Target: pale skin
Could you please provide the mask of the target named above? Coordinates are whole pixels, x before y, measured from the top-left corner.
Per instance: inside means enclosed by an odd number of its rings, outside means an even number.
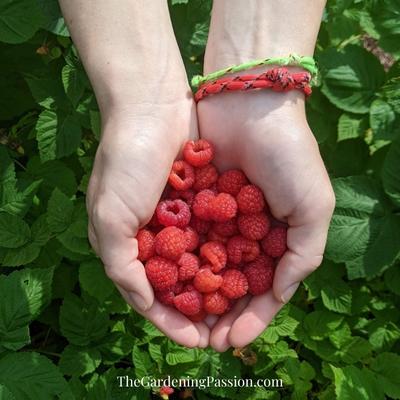
[[[88,190],[89,238],[94,249],[102,259],[107,273],[128,303],[176,342],[189,347],[205,347],[210,345],[219,352],[231,346],[244,346],[256,338],[279,310],[293,295],[299,283],[321,263],[329,223],[334,205],[334,195],[316,143],[305,118],[303,94],[297,93],[280,94],[268,92],[223,94],[203,100],[196,109],[171,25],[166,1],[120,0],[60,0],[62,10],[96,94],[102,117],[102,134]],[[182,145],[190,137],[200,136],[213,141],[217,149],[216,165],[220,168],[242,168],[251,180],[262,188],[275,217],[288,223],[288,250],[277,267],[272,291],[264,295],[240,301],[234,309],[220,319],[213,318],[204,323],[193,323],[178,312],[161,304],[155,299],[141,262],[137,260],[136,231],[147,223],[153,213],[167,179],[168,172]],[[263,0],[218,0],[214,3],[204,68],[205,73],[252,59],[293,54],[312,55],[325,1],[307,0],[270,2]]]

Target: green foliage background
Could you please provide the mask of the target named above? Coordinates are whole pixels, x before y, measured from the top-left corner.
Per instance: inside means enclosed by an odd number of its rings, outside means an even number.
[[[169,341],[149,323],[129,309],[102,271],[102,266],[88,245],[86,229],[85,192],[99,136],[99,113],[93,93],[63,21],[56,0],[0,0],[0,273],[0,400],[47,399],[145,399],[152,395],[146,390],[117,389],[116,375],[145,376],[250,377],[283,378],[286,387],[278,390],[212,388],[194,391],[197,399],[221,398],[254,399],[400,399],[399,313],[400,277],[399,263],[400,239],[400,2],[396,0],[330,0],[325,10],[316,53],[321,72],[318,84],[307,104],[309,121],[317,138],[336,192],[337,204],[330,231],[325,260],[321,268],[306,280],[294,298],[247,351],[249,357],[235,357],[230,350],[221,355],[209,350],[184,349]],[[200,72],[209,23],[210,1],[194,0],[172,0],[170,5],[172,18],[189,76]],[[376,56],[364,48],[365,35],[376,40],[379,46],[394,57],[395,64],[386,72]]]

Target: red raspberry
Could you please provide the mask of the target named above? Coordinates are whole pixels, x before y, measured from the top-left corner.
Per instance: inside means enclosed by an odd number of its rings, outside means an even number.
[[[170,226],[165,228],[158,233],[155,238],[155,249],[157,254],[165,258],[173,260],[177,260],[186,251],[187,243],[185,233],[180,229],[174,226]]]
[[[210,214],[212,219],[217,222],[224,222],[228,221],[236,216],[237,210],[237,204],[235,198],[229,194],[225,193],[219,193],[212,201],[210,207]]]
[[[210,188],[217,181],[218,177],[218,173],[214,165],[210,164],[195,169],[195,181],[192,187],[197,191],[199,191]]]
[[[154,256],[147,261],[145,267],[146,274],[148,279],[155,290],[161,290],[165,289],[170,288],[175,285],[178,280],[178,268],[177,264],[172,261],[166,259],[158,256]]]
[[[155,234],[147,229],[141,229],[137,234],[136,238],[138,243],[138,259],[141,261],[145,261],[154,256],[155,252],[154,244],[155,242],[154,237],[155,239]]]
[[[191,165],[184,161],[180,160],[181,161],[175,161],[172,166],[172,170],[171,171],[168,179],[169,183],[174,189],[179,190],[186,190],[190,188],[194,183],[195,178],[194,169]]]
[[[184,286],[183,282],[179,281],[172,287],[173,294],[174,293],[176,295],[182,293],[184,290]]]
[[[228,240],[228,237],[222,236],[217,233],[212,229],[208,232],[207,237],[207,241],[218,241],[224,243],[222,244],[226,244]]]
[[[201,219],[195,215],[192,215],[192,217],[190,221],[190,225],[199,235],[203,235],[207,234],[210,229],[211,225],[211,222],[203,219]]]
[[[166,398],[168,399],[169,394],[170,395],[174,393],[174,389],[172,387],[168,386],[163,386],[159,389],[159,393],[163,399]],[[167,397],[165,397],[166,395]]]
[[[195,193],[194,191],[190,189],[184,190],[174,190],[174,189],[170,191],[169,198],[173,200],[180,199],[187,203],[190,206],[192,206],[194,199]]]
[[[195,250],[198,246],[199,242],[199,235],[192,227],[188,226],[183,229],[186,239],[186,251],[190,252]]]
[[[262,294],[266,292],[272,287],[273,281],[274,268],[273,259],[265,255],[257,257],[257,259],[250,263],[244,268],[243,272],[247,279],[249,287],[249,292],[253,295],[258,295]]]
[[[194,200],[192,209],[195,216],[204,220],[210,220],[211,217],[210,212],[210,205],[215,196],[213,192],[209,190],[205,189],[207,190],[203,190],[196,194]]]
[[[188,291],[175,296],[174,301],[175,306],[177,310],[186,315],[194,315],[199,313],[203,307],[203,299],[201,294],[196,290]]]
[[[212,160],[214,156],[214,148],[212,144],[204,139],[201,139],[197,141],[188,141],[184,146],[183,151],[183,155],[186,161],[190,164],[196,167],[204,166]]]
[[[243,172],[239,170],[228,170],[220,175],[218,179],[217,184],[218,191],[230,194],[233,196],[237,196],[239,192],[242,187],[248,184],[248,180]]]
[[[266,214],[262,212],[255,214],[243,214],[238,217],[238,225],[240,233],[246,238],[253,240],[261,240],[268,233],[270,226],[270,222]]]
[[[155,298],[163,304],[167,305],[171,305],[170,306],[174,304],[174,299],[175,295],[173,291],[170,289],[164,289],[166,290],[154,291]]]
[[[217,222],[213,224],[212,230],[216,233],[222,236],[229,237],[233,236],[239,233],[238,227],[237,224],[237,220],[238,219],[234,218],[230,220],[225,222]]]
[[[260,212],[264,209],[265,202],[263,193],[260,188],[254,185],[245,185],[240,191],[236,198],[239,210],[244,214],[251,214]]]
[[[237,299],[244,296],[248,290],[248,283],[246,277],[243,273],[235,269],[231,269],[224,272],[223,277],[223,281],[220,290],[221,294],[230,299]]]
[[[200,322],[204,320],[207,316],[207,313],[202,309],[200,312],[194,315],[188,316],[189,319],[194,322]]]
[[[287,229],[284,227],[276,227],[272,228],[262,242],[262,246],[266,254],[272,257],[281,257],[285,253],[287,246]]]
[[[155,212],[152,217],[150,221],[148,222],[147,226],[154,229],[154,228],[158,228],[162,226],[159,221],[157,215],[157,213]]]
[[[191,215],[189,207],[184,201],[178,199],[176,200],[165,200],[160,202],[157,207],[156,211],[158,219],[162,225],[167,226],[176,226],[181,228],[186,226],[189,223]]]
[[[215,241],[211,241],[202,245],[200,249],[200,256],[207,261],[211,265],[211,269],[215,274],[225,267],[227,260],[227,252],[223,243]]]
[[[186,252],[182,254],[178,261],[179,271],[179,281],[185,281],[194,278],[196,274],[199,270],[200,262],[198,258],[198,257],[191,253]]]
[[[260,252],[259,242],[244,238],[243,236],[238,235],[229,239],[227,244],[227,248],[228,260],[234,264],[238,264],[242,262],[242,261],[247,262],[252,261],[258,256]]]
[[[195,289],[195,287],[191,284],[189,283],[185,285],[182,292],[189,292],[197,289]]]
[[[195,288],[199,291],[204,293],[208,293],[216,291],[220,287],[222,283],[223,279],[220,275],[216,275],[208,268],[204,268],[197,272],[196,276],[194,278],[193,283]]]
[[[214,314],[219,315],[224,313],[227,309],[229,305],[229,303],[228,299],[219,292],[217,290],[217,292],[205,294],[203,298],[203,306],[205,311],[209,314]]]

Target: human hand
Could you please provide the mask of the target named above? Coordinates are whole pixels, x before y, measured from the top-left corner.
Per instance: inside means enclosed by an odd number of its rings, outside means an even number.
[[[217,351],[225,351],[229,346],[244,347],[263,331],[283,305],[292,297],[300,282],[321,263],[330,219],[334,208],[334,194],[316,142],[306,120],[303,95],[297,92],[283,93],[264,92],[222,94],[205,99],[198,104],[198,116],[201,137],[214,143],[216,150],[215,164],[222,170],[234,168],[242,169],[251,181],[261,187],[274,217],[288,224],[287,244],[288,248],[276,267],[272,290],[263,295],[241,299],[232,310],[217,321],[211,332],[210,343]]]

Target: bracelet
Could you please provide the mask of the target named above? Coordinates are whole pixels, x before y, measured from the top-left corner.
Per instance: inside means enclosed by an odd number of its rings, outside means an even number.
[[[242,91],[258,89],[271,89],[277,92],[286,92],[292,90],[300,90],[308,97],[312,92],[310,85],[311,77],[310,72],[301,72],[291,73],[285,68],[274,68],[258,75],[244,75],[226,78],[227,77],[203,84],[194,95],[195,101],[198,102],[207,96],[217,94],[222,92],[237,91]]]
[[[238,65],[231,66],[211,73],[205,76],[197,75],[192,78],[192,86],[197,87],[204,83],[215,80],[227,74],[240,72],[245,70],[267,65],[292,66],[298,66],[310,72],[313,77],[317,75],[318,69],[314,58],[309,56],[300,56],[296,54],[292,54],[287,57],[281,57],[269,58],[258,60],[254,60]]]

